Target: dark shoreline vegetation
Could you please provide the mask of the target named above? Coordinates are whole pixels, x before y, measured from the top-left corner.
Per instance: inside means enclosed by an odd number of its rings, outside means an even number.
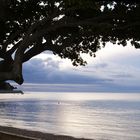
[[[6,90],[13,91],[14,89],[18,89],[17,88],[13,86],[9,83],[4,81],[0,81],[0,90]]]
[[[17,128],[6,126],[0,126],[0,140],[90,140],[92,139],[80,138],[75,138],[71,136],[59,135],[52,134],[48,133],[44,133],[42,132],[29,130],[25,129]]]

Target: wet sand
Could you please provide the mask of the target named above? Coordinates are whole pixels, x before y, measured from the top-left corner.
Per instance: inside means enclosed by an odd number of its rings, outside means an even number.
[[[58,135],[46,133],[41,132],[37,131],[33,131],[24,129],[14,128],[12,127],[0,126],[0,140],[88,140],[90,139],[79,138],[75,138],[70,136]]]

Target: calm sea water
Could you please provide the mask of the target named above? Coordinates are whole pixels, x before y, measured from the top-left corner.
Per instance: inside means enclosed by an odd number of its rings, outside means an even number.
[[[38,93],[28,93],[28,92],[23,95],[9,94],[4,95],[0,95],[0,125],[6,126],[10,126],[35,130],[50,133],[69,135],[77,137],[91,138],[97,140],[140,140],[140,94],[136,94],[132,93],[133,94],[111,93]]]

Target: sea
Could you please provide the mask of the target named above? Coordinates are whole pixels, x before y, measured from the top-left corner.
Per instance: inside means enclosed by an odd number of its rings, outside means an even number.
[[[19,94],[0,94],[0,125],[26,129],[30,130],[39,131],[47,133],[51,133],[61,135],[66,135],[73,136],[79,138],[87,138],[97,140],[140,140],[140,93],[122,93],[84,92],[41,92],[37,91],[33,92],[26,91],[23,95]]]

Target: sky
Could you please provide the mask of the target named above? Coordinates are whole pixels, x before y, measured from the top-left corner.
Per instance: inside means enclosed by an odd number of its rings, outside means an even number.
[[[54,55],[50,52],[45,52],[33,58],[29,61],[25,63],[23,69],[23,73],[25,82],[24,86],[27,83],[33,83],[46,84],[51,85],[58,84],[65,85],[63,84],[72,85],[69,87],[72,91],[73,87],[79,91],[90,91],[109,92],[107,91],[114,92],[140,92],[140,73],[139,75],[140,69],[140,64],[139,59],[140,53],[140,49],[136,49],[130,44],[129,44],[125,47],[108,43],[105,48],[103,48],[96,53],[96,57],[94,58],[84,54],[83,57],[87,62],[88,64],[85,66],[80,66],[76,67],[72,66],[71,61],[67,59],[62,59],[57,56]],[[75,86],[77,85],[88,85],[86,86]]]

